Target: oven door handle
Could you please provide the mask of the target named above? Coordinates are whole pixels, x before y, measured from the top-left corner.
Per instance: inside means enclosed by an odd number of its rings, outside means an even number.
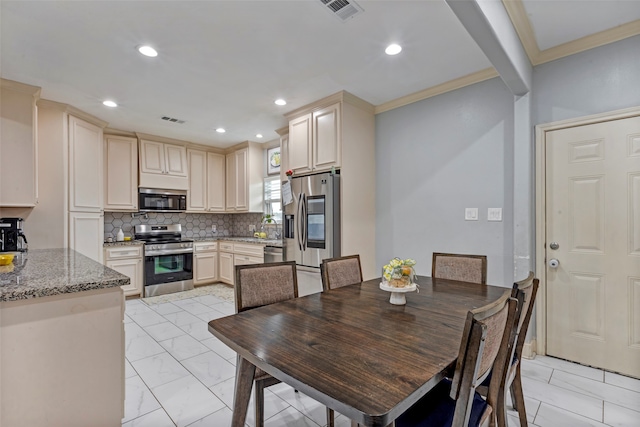
[[[176,248],[178,249],[161,250],[157,250],[145,251],[144,255],[147,256],[158,256],[169,255],[184,254],[193,253],[193,248]]]

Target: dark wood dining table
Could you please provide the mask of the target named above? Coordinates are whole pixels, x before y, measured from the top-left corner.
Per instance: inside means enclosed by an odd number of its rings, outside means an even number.
[[[361,283],[269,305],[210,321],[209,331],[239,354],[235,390],[232,427],[244,426],[256,366],[299,391],[364,426],[378,427],[387,426],[437,384],[456,360],[467,311],[495,301],[511,288],[506,288],[418,276],[419,292],[406,293],[406,305],[389,304],[390,293],[379,289],[380,279],[367,280]]]

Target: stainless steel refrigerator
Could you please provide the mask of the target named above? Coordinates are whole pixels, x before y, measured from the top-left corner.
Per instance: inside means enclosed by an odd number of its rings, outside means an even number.
[[[318,268],[323,259],[340,256],[340,174],[323,173],[321,174],[292,178],[290,182],[293,202],[284,206],[284,236],[285,260],[294,261],[300,266]]]

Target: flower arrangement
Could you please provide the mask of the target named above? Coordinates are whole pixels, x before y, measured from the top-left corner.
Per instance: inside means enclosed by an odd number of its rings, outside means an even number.
[[[290,169],[285,172],[286,176],[291,177],[293,175],[293,171]]]
[[[400,288],[411,286],[415,281],[415,273],[413,268],[416,264],[416,261],[412,259],[401,259],[396,257],[383,267],[382,272],[383,280],[388,286]]]

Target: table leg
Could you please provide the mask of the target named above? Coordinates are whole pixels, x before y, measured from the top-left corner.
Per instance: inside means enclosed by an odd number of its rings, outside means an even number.
[[[238,356],[236,370],[235,393],[234,397],[232,423],[230,427],[243,427],[245,424],[248,407],[255,373],[255,366],[242,357]]]

